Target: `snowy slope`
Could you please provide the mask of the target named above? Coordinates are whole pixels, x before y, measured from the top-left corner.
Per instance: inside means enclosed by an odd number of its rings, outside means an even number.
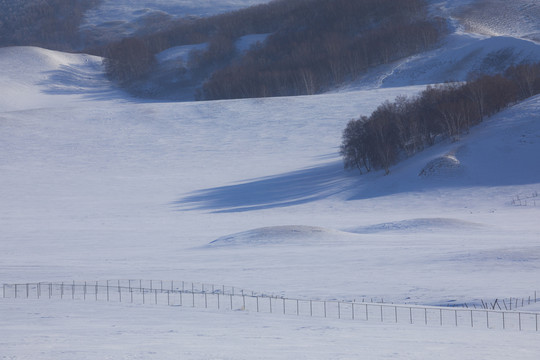
[[[177,103],[139,101],[117,90],[103,76],[99,58],[65,54],[29,47],[0,49],[0,245],[2,282],[93,280],[124,278],[192,280],[231,285],[308,299],[356,299],[371,296],[402,303],[439,304],[531,295],[538,287],[540,248],[538,244],[540,205],[516,206],[515,196],[526,197],[540,190],[540,97],[530,99],[491,118],[454,143],[444,142],[394,167],[388,177],[379,172],[362,176],[343,170],[338,150],[342,130],[349,119],[369,114],[384,100],[417,93],[424,86],[406,86],[415,77],[426,83],[436,72],[418,78],[409,67],[379,89],[348,91],[308,97]],[[537,359],[540,352],[538,334],[467,329],[372,324],[236,312],[226,313],[185,309],[117,304],[8,300],[0,299],[0,345],[2,357],[20,359],[101,359],[105,358],[206,359],[354,359],[358,357],[400,359],[508,359]],[[514,39],[465,36],[470,39],[417,59],[416,68],[446,61],[451,53],[466,57],[477,43],[483,54],[512,45],[517,49],[537,51],[533,43]],[[460,64],[459,74],[475,67],[477,60]]]

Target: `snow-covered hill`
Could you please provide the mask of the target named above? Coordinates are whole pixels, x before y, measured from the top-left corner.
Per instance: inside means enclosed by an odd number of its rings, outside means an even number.
[[[493,50],[514,47],[513,55],[538,54],[537,45],[521,39],[477,37],[458,33],[441,49],[406,62],[378,88],[349,89],[330,94],[304,97],[180,103],[143,101],[131,98],[110,84],[103,75],[99,58],[54,52],[33,47],[0,49],[0,242],[2,282],[91,280],[113,278],[144,278],[190,280],[227,284],[303,298],[352,300],[364,297],[383,297],[385,301],[438,304],[531,295],[538,287],[540,248],[538,243],[540,207],[532,196],[540,190],[540,97],[531,98],[485,121],[455,143],[445,141],[393,167],[389,176],[377,172],[362,176],[343,170],[338,152],[341,133],[348,120],[373,111],[382,101],[419,92],[424,87],[408,85],[440,81],[436,65],[420,76],[413,72],[434,63],[446,71],[455,65],[457,75],[473,69]],[[359,358],[420,359],[537,358],[540,351],[538,334],[469,329],[411,327],[233,312],[219,313],[180,308],[151,308],[120,304],[0,300],[0,352],[4,358],[77,359],[129,358],[190,359],[348,359]],[[514,199],[518,196],[534,199],[522,207]]]

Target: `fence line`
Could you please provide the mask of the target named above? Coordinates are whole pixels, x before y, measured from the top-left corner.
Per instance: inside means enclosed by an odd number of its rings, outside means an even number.
[[[540,204],[540,200],[538,197],[538,192],[536,191],[529,194],[523,195],[524,194],[514,196],[512,200],[512,205],[517,206],[536,206],[538,201],[539,205]]]
[[[397,323],[420,324],[430,326],[446,326],[497,329],[538,332],[540,325],[540,313],[506,310],[427,306],[383,303],[295,299],[246,291],[238,288],[177,281],[109,280],[100,282],[67,282],[57,283],[49,282],[14,284],[2,284],[2,298],[43,299],[55,298],[88,301],[126,302],[140,304],[149,304],[224,310],[237,310],[311,317],[372,321],[387,323]],[[535,297],[530,303],[540,301]]]

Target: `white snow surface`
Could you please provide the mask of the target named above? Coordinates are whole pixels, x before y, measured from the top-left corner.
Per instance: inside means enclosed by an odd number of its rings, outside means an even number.
[[[412,86],[406,71],[382,88],[344,89],[336,93],[313,96],[182,103],[143,101],[131,98],[110,84],[103,75],[99,58],[27,47],[0,49],[0,253],[1,282],[80,281],[133,278],[194,281],[230,285],[305,299],[352,299],[375,297],[398,303],[439,304],[531,296],[539,288],[540,254],[540,200],[534,196],[540,189],[540,95],[493,116],[456,142],[443,142],[393,167],[389,176],[376,172],[361,176],[344,170],[338,153],[342,130],[350,119],[369,114],[383,101],[420,92],[425,86]],[[458,328],[393,325],[242,312],[224,312],[161,306],[0,298],[0,354],[2,359],[388,359],[537,359],[540,349],[539,333]],[[534,43],[521,40],[476,36],[474,40],[492,49],[518,43],[535,52]],[[444,62],[449,46],[428,56],[426,61]],[[459,72],[474,68],[475,61],[460,63]],[[516,206],[517,198],[528,198],[527,206]]]

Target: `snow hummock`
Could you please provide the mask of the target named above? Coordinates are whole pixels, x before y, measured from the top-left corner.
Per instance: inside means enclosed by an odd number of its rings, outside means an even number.
[[[265,227],[247,231],[218,238],[210,243],[211,246],[267,245],[284,244],[297,244],[307,246],[323,242],[335,244],[340,237],[352,235],[344,232],[313,226],[289,225],[283,226]]]

